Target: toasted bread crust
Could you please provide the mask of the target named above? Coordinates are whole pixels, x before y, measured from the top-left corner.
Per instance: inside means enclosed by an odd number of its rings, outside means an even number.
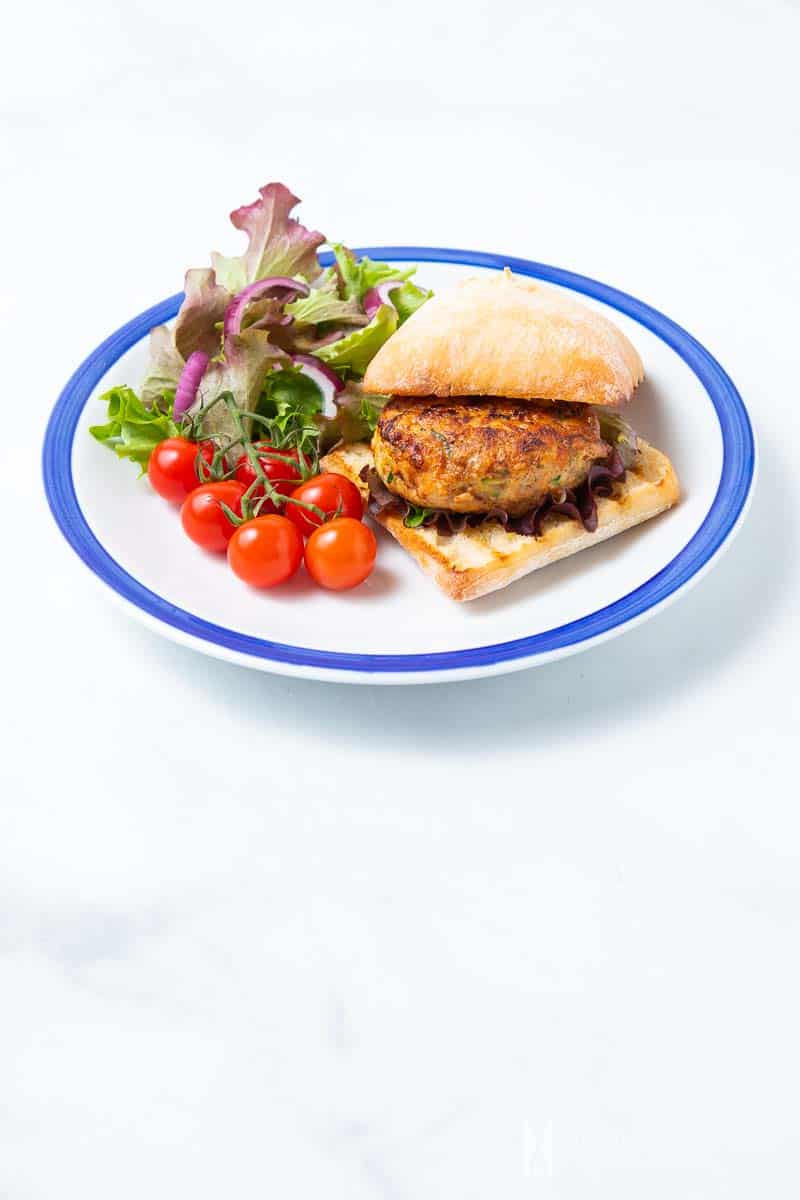
[[[375,518],[407,550],[448,596],[457,601],[472,600],[504,587],[531,572],[613,536],[647,520],[673,506],[681,496],[679,482],[669,458],[639,438],[641,455],[612,496],[597,499],[598,529],[590,534],[570,518],[555,513],[545,519],[543,536],[538,539],[507,531],[497,522],[488,522],[451,536],[440,535],[435,528],[407,528],[398,514],[383,514]],[[342,473],[359,486],[366,499],[367,486],[359,477],[364,466],[373,464],[371,450],[365,442],[337,447],[322,460],[326,470]]]
[[[556,288],[506,272],[471,278],[427,301],[383,346],[368,367],[363,384],[368,391],[404,397],[492,396],[513,399],[543,399],[619,407],[628,400],[645,373],[638,353],[624,333],[600,313]]]

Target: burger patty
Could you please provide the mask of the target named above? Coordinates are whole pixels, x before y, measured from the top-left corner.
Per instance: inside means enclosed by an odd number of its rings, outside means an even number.
[[[372,443],[375,468],[388,488],[416,506],[444,509],[461,513],[485,512],[499,507],[515,517],[531,509],[554,489],[577,487],[585,478],[592,463],[609,455],[611,448],[600,436],[598,416],[590,405],[557,403],[551,404],[487,398],[473,400],[459,399],[447,402],[390,400],[381,413]]]

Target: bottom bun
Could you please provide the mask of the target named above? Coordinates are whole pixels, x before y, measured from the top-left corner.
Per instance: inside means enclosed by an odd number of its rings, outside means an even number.
[[[640,438],[638,459],[611,496],[597,498],[598,528],[591,534],[570,517],[555,513],[545,517],[542,537],[536,538],[508,531],[498,522],[490,521],[449,536],[440,534],[435,527],[407,528],[397,513],[380,514],[374,518],[408,551],[448,596],[457,601],[472,600],[504,587],[535,570],[601,542],[647,520],[672,507],[680,497],[680,485],[670,459]],[[363,468],[374,463],[368,443],[351,443],[334,448],[321,462],[325,470],[343,474],[357,484],[366,500],[369,489],[359,476]]]

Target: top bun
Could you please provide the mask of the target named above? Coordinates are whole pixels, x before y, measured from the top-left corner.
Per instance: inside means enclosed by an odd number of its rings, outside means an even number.
[[[368,366],[363,387],[372,392],[412,397],[491,396],[519,399],[538,399],[615,406],[627,402],[644,374],[640,356],[625,335],[604,316],[555,288],[513,275],[507,268],[504,273],[468,278],[459,285],[430,299],[388,340]]]

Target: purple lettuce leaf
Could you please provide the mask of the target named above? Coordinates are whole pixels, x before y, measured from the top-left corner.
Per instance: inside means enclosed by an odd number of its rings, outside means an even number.
[[[187,270],[184,285],[185,297],[178,314],[174,332],[175,345],[185,360],[197,349],[213,357],[221,353],[221,324],[232,297],[228,290],[217,282],[214,270],[209,268]]]
[[[248,247],[242,256],[229,257],[214,253],[212,259],[218,283],[235,294],[251,283],[272,275],[294,276],[301,273],[309,282],[321,274],[316,251],[325,241],[324,235],[317,231],[310,231],[289,215],[300,201],[282,183],[271,183],[260,189],[260,200],[235,210],[230,218],[234,226],[248,235]]]
[[[165,325],[154,327],[150,332],[149,342],[150,360],[147,373],[141,384],[139,393],[142,404],[149,408],[160,398],[173,393],[176,388],[185,362],[174,344],[172,331]]]
[[[243,321],[243,330],[249,328],[266,329],[272,326],[289,323],[284,312],[285,298],[268,296],[253,301],[248,305]]]
[[[222,392],[231,391],[238,406],[249,412],[255,411],[267,376],[272,367],[282,360],[288,361],[288,357],[281,349],[270,342],[268,334],[263,330],[248,329],[237,335],[228,337],[225,342],[224,355],[211,363],[201,382],[193,412],[211,404]],[[203,418],[203,434],[215,435],[226,441],[236,438],[235,426],[224,403],[217,403]]]

